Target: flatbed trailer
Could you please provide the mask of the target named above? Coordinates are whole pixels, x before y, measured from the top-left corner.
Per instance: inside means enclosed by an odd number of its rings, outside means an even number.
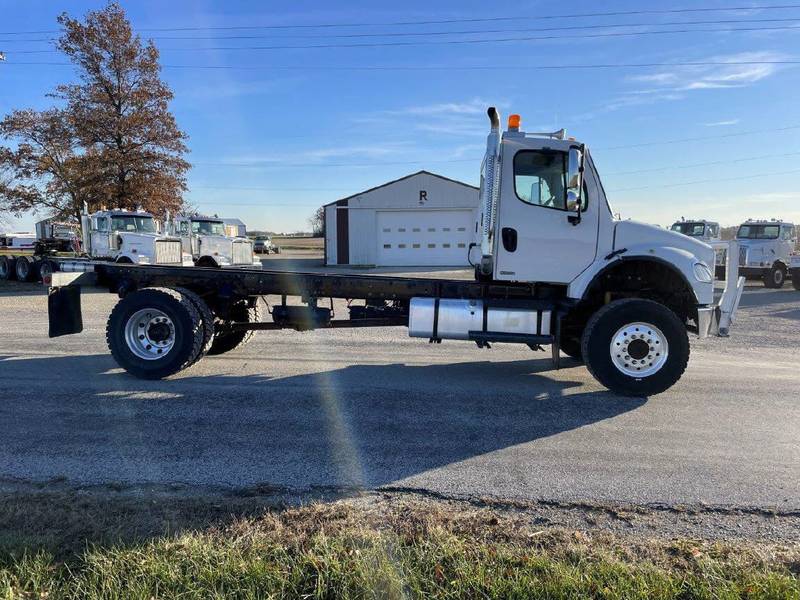
[[[82,332],[80,295],[81,287],[103,288],[124,298],[135,291],[151,288],[164,288],[189,291],[203,302],[214,315],[218,328],[233,331],[271,330],[288,328],[300,331],[321,328],[395,326],[409,326],[409,305],[414,297],[444,300],[481,301],[482,329],[472,332],[471,339],[480,345],[502,341],[515,341],[538,345],[553,344],[553,355],[557,354],[558,342],[553,333],[515,334],[489,331],[488,316],[490,308],[515,308],[537,312],[537,322],[541,322],[543,312],[563,315],[575,302],[565,298],[565,287],[530,283],[486,282],[452,279],[275,271],[248,269],[226,270],[192,267],[161,267],[84,261],[61,261],[61,271],[52,273],[46,282],[49,286],[50,337]],[[237,320],[236,306],[245,303],[252,306],[258,297],[281,296],[281,303],[273,308],[272,322]],[[335,319],[333,309],[321,306],[320,302],[328,299],[363,300],[364,304],[350,305],[348,319]],[[306,306],[287,304],[287,297],[298,297]],[[429,340],[440,343],[435,326]]]

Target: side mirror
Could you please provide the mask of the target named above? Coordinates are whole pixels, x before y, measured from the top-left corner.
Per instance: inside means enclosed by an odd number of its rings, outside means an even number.
[[[576,216],[569,216],[569,222],[576,226],[581,220],[581,208],[582,202],[581,198],[583,170],[583,152],[577,148],[570,148],[568,155],[567,182],[567,210],[576,212]]]

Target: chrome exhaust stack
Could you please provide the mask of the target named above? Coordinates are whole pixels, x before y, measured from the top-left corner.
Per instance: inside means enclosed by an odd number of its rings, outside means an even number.
[[[88,255],[91,255],[90,219],[88,209],[88,205],[85,201],[83,204],[83,210],[81,214],[81,226],[82,248],[82,252]]]
[[[493,244],[500,171],[499,159],[501,135],[500,126],[500,116],[495,107],[489,107],[487,112],[491,126],[487,141],[486,151],[482,166],[482,173],[480,194],[481,214],[481,259],[479,265],[480,274],[485,277],[491,276],[493,271]]]

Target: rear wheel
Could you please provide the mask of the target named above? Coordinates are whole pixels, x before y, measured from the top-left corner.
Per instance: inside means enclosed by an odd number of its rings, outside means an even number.
[[[12,256],[0,256],[0,280],[12,280],[16,278],[15,265],[15,258]]]
[[[656,302],[642,299],[620,299],[605,305],[590,318],[582,338],[582,352],[590,373],[608,389],[621,395],[641,397],[658,394],[668,389],[680,379],[688,363],[689,353],[689,343],[685,326],[673,311]]]
[[[200,351],[193,361],[196,362],[207,354],[213,342],[215,326],[215,322],[213,313],[206,302],[196,293],[185,288],[178,287],[174,289],[182,294],[191,301],[197,310],[200,316],[203,333],[203,340]]]
[[[786,272],[781,265],[775,265],[763,275],[763,279],[765,287],[776,289],[782,288],[785,282],[786,276]]]
[[[252,338],[255,332],[252,330],[232,330],[226,328],[226,324],[230,322],[246,322],[253,323],[262,321],[259,307],[257,302],[251,307],[248,306],[246,301],[239,301],[231,307],[229,315],[229,320],[218,320],[216,324],[214,339],[208,352],[209,355],[218,355],[226,353],[248,343]]]
[[[40,279],[44,280],[46,278],[51,276],[53,272],[57,270],[56,263],[47,259],[45,259],[40,262],[39,267],[39,275]]]
[[[190,366],[201,351],[204,336],[200,315],[191,300],[176,290],[164,288],[146,288],[127,295],[114,307],[108,321],[106,331],[107,342],[112,354],[119,365],[134,376],[147,379],[162,379]]]
[[[34,281],[35,276],[34,259],[29,256],[19,256],[16,258],[15,269],[17,280],[24,282]]]

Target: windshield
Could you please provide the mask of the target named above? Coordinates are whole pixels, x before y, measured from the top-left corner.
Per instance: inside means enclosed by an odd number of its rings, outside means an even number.
[[[219,221],[202,220],[192,220],[191,225],[192,229],[192,233],[196,234],[213,235],[218,235],[223,236],[225,235],[223,222]]]
[[[155,233],[156,231],[154,220],[152,217],[134,216],[112,216],[112,230],[117,231]]]
[[[704,223],[688,222],[680,222],[672,225],[671,230],[681,233],[688,236],[697,237],[702,237],[704,234],[705,227]]]
[[[777,239],[779,234],[780,226],[778,225],[741,225],[737,234],[737,239]]]

